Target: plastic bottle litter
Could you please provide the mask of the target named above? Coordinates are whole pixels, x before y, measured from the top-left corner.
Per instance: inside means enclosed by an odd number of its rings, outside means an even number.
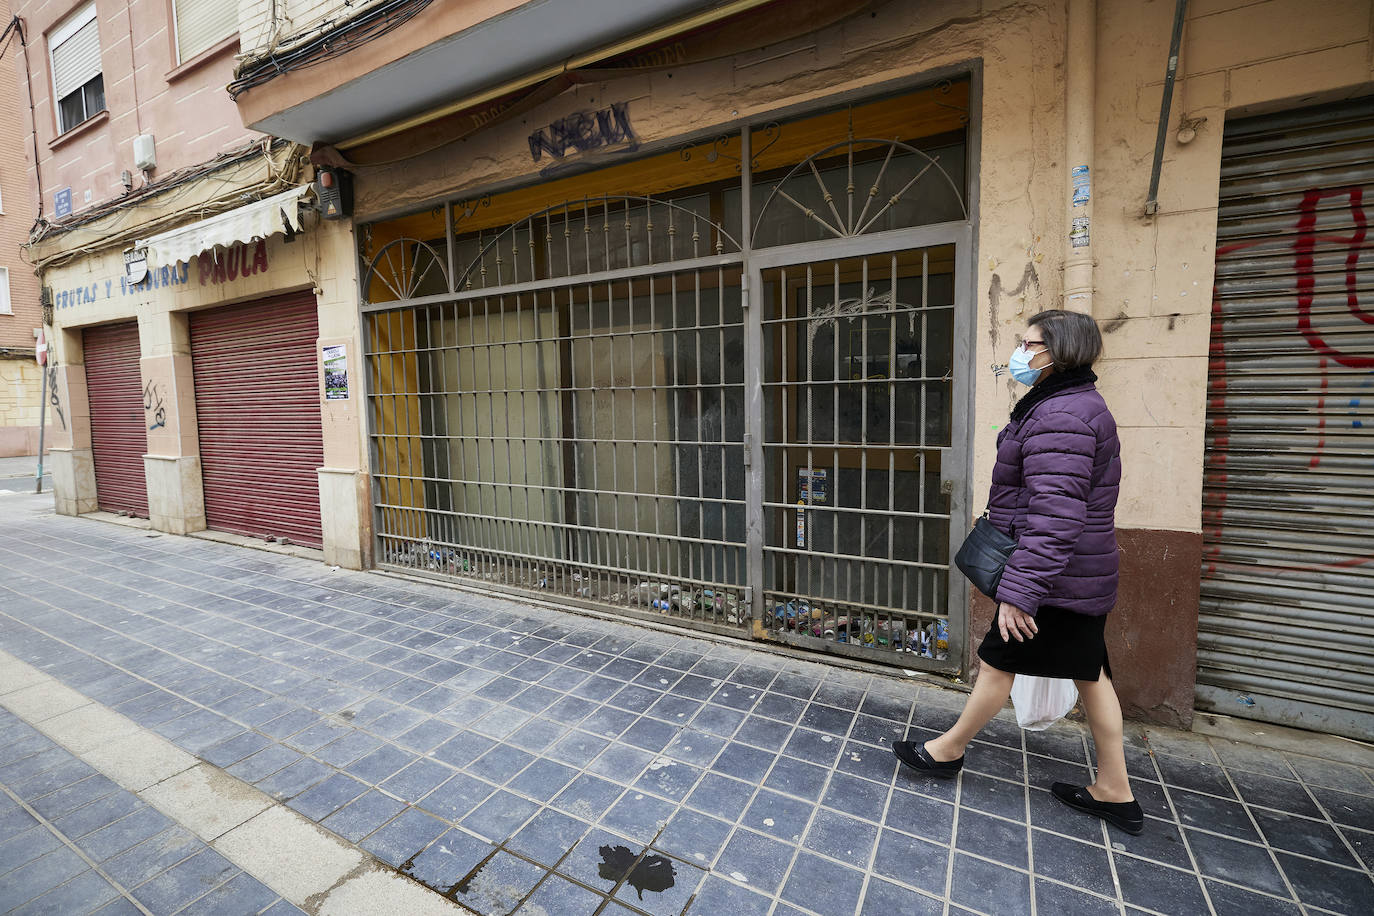
[[[948,623],[944,620],[938,620],[912,632],[906,646],[909,651],[927,658],[944,659],[948,657]]]

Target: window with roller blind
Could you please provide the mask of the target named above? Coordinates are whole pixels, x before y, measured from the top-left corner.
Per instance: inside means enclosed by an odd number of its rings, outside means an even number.
[[[95,7],[93,3],[78,10],[50,33],[48,41],[59,134],[69,131],[104,109],[105,103],[98,26]]]
[[[178,58],[179,63],[186,62],[214,46],[238,31],[238,4],[223,0],[174,0],[173,9]]]

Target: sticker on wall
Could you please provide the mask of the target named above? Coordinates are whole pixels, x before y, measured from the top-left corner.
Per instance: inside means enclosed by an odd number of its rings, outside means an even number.
[[[798,468],[798,498],[800,502],[810,505],[824,505],[827,501],[827,483],[828,471],[824,469],[816,469]]]
[[[1081,248],[1089,246],[1090,242],[1090,219],[1087,217],[1075,217],[1072,221],[1070,236],[1071,244],[1073,248]]]
[[[1086,206],[1090,199],[1090,180],[1089,167],[1082,165],[1071,168],[1072,202],[1074,208]]]
[[[326,400],[344,400],[349,398],[346,349],[345,345],[324,346],[322,350],[325,382],[325,392]]]
[[[806,506],[805,502],[798,500],[796,527],[796,547],[806,547]]]

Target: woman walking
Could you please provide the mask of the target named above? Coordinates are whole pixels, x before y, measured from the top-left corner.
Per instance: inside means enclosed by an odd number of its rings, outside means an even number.
[[[1118,570],[1114,517],[1121,475],[1116,422],[1096,389],[1091,366],[1102,350],[1101,334],[1090,315],[1051,309],[1033,316],[1009,363],[1011,376],[1032,389],[1018,402],[1000,435],[988,504],[989,521],[1018,542],[996,589],[997,617],[977,651],[983,665],[960,719],[948,731],[926,742],[893,742],[894,753],[906,766],[930,775],[953,776],[963,768],[965,747],[1007,701],[1017,673],[1075,680],[1097,750],[1097,780],[1086,787],[1054,782],[1052,793],[1062,802],[1136,835],[1143,830],[1143,815],[1129,785],[1124,757],[1122,712],[1112,683],[1104,636],[1106,618],[1116,601]]]

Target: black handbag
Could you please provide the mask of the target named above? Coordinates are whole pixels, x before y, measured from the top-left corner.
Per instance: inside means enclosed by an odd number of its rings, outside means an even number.
[[[985,513],[976,522],[956,554],[955,564],[979,591],[995,600],[996,591],[1007,562],[1018,545],[1017,540],[997,529]]]

